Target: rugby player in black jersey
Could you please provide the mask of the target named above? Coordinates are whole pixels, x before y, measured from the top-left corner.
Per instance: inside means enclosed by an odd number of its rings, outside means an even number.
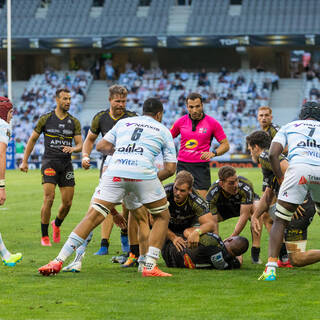
[[[208,192],[206,199],[209,204],[211,213],[216,224],[218,223],[234,217],[239,217],[238,221],[231,236],[239,236],[253,212],[253,202],[258,197],[254,192],[252,183],[246,178],[241,176],[237,176],[236,171],[232,166],[224,166],[219,169],[218,174],[219,179],[214,183],[213,183]]]
[[[71,154],[75,152],[81,152],[82,148],[81,126],[79,121],[68,113],[71,102],[71,96],[69,89],[58,89],[56,92],[56,109],[41,116],[28,141],[20,168],[21,171],[28,172],[28,159],[40,135],[44,133],[44,142],[45,150],[42,159],[42,165],[41,169],[44,198],[41,210],[41,229],[42,233],[41,244],[44,246],[52,246],[48,234],[48,228],[51,215],[51,209],[54,201],[56,184],[58,185],[61,193],[61,204],[56,219],[51,222],[53,229],[53,242],[60,242],[60,226],[67,215],[71,207],[74,193],[74,188],[75,184],[73,168],[71,160]]]
[[[310,250],[306,251],[307,237],[307,230],[315,214],[315,205],[309,194],[308,194],[303,204],[298,208],[296,213],[290,222],[285,231],[284,237],[291,264],[294,266],[300,267],[320,261],[320,250]],[[263,181],[267,186],[256,209],[252,218],[254,224],[259,227],[261,226],[256,223],[256,217],[260,215],[261,212],[269,211],[271,215],[274,215],[276,198],[278,194],[280,186],[272,170],[268,154],[268,150],[270,146],[271,140],[268,135],[263,131],[255,131],[246,138],[253,161],[260,163],[263,175]],[[282,154],[279,159],[282,172],[284,174],[288,166],[288,161]],[[278,261],[278,266],[285,266],[282,261]]]

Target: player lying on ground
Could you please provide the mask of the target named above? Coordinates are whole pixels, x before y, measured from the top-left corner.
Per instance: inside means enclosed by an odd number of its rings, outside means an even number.
[[[168,240],[162,250],[162,255],[168,267],[186,268],[193,269],[210,268],[222,270],[225,269],[236,269],[241,267],[243,260],[241,255],[247,251],[249,244],[248,240],[246,238],[239,236],[230,237],[223,242],[218,235],[211,233],[207,233],[200,236],[199,245],[193,248],[186,247],[179,251],[176,246]],[[186,229],[184,234],[186,240],[189,236],[193,229]]]

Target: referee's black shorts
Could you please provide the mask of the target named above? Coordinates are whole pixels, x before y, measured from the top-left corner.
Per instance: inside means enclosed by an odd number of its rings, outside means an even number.
[[[186,162],[178,161],[177,166],[177,173],[180,171],[185,170],[192,174],[194,178],[194,188],[197,190],[207,190],[210,188],[211,184],[211,179],[209,162],[192,163]]]

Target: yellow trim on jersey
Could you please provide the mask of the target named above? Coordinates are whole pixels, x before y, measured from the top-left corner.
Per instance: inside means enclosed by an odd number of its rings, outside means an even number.
[[[114,118],[111,114],[109,110],[109,115],[112,119],[116,121],[122,117],[125,113],[123,112],[118,118]]]
[[[63,136],[65,137],[58,136],[50,135],[46,133],[45,134],[46,136],[54,138],[72,139],[74,137]]]
[[[180,204],[174,201],[176,205],[180,207],[184,205],[187,201],[189,197],[188,195],[185,200],[182,204]]]

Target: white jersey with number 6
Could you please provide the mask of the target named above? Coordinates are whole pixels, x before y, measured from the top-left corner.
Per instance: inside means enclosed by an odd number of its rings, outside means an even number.
[[[154,179],[157,177],[157,169],[154,163],[155,158],[162,153],[163,157],[163,162],[176,162],[176,154],[175,147],[171,133],[164,125],[149,116],[139,116],[120,120],[103,138],[115,146],[115,151],[104,175],[109,176],[143,180]]]
[[[307,164],[315,165],[320,166],[320,122],[315,120],[297,120],[283,126],[277,133],[271,142],[278,142],[284,147],[288,144],[288,160],[290,164],[302,163]]]

